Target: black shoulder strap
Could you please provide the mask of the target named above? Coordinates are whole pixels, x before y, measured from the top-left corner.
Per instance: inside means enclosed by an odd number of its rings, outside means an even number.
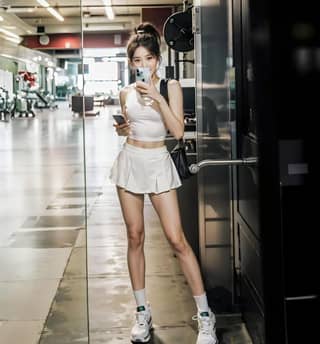
[[[167,103],[169,103],[168,92],[168,85],[167,85],[169,80],[167,79],[161,79],[160,84],[160,94],[166,99]]]

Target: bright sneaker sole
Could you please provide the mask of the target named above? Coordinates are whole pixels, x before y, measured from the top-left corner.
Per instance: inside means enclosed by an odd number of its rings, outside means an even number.
[[[149,334],[146,338],[142,339],[136,340],[131,339],[131,343],[146,343],[150,341],[151,337],[150,332]]]

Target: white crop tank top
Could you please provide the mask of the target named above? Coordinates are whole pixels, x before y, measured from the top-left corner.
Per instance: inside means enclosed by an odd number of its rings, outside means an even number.
[[[167,130],[162,119],[162,115],[153,108],[149,106],[144,105],[140,94],[134,87],[130,87],[130,89],[127,94],[125,104],[126,108],[127,116],[130,122],[130,126],[131,132],[128,137],[136,140],[143,141],[163,141],[167,134]],[[156,83],[156,87],[159,91],[159,86],[160,82]]]

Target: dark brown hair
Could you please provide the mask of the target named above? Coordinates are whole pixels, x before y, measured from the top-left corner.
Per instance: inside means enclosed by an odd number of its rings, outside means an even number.
[[[155,56],[159,59],[160,57],[160,46],[161,42],[160,35],[154,25],[148,22],[144,22],[139,25],[135,28],[133,33],[130,38],[127,45],[127,55],[130,61],[132,61],[135,50],[140,46],[146,48],[151,54]]]

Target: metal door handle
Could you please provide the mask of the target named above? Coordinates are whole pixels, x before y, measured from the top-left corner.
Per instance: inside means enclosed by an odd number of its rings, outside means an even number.
[[[247,157],[249,158],[230,160],[221,160],[211,159],[203,160],[196,164],[189,165],[189,169],[192,174],[194,174],[198,173],[200,169],[206,166],[222,166],[227,165],[231,166],[238,165],[252,165],[256,164],[258,160],[257,157]]]

